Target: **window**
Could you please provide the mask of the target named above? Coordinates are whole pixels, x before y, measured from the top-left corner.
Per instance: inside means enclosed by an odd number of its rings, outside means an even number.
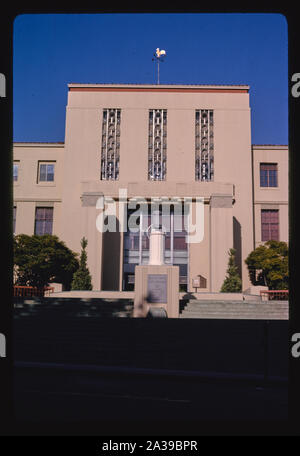
[[[276,187],[278,186],[277,179],[277,164],[267,163],[261,163],[260,166],[260,186],[263,187]]]
[[[196,110],[195,113],[195,177],[196,181],[213,181],[214,173],[214,125],[213,110]]]
[[[19,162],[14,162],[13,165],[13,180],[14,182],[18,181],[19,166]]]
[[[53,208],[51,207],[38,207],[36,208],[35,219],[35,228],[34,235],[52,234],[53,216]]]
[[[53,182],[54,180],[54,163],[39,163],[39,171],[38,182]]]
[[[13,209],[13,234],[15,234],[16,218],[16,206],[14,206]]]
[[[272,240],[279,241],[279,210],[275,210],[271,209],[273,210],[261,210],[261,239],[264,243],[265,241]]]
[[[148,180],[161,181],[166,179],[166,160],[167,138],[167,110],[159,109],[151,109],[149,112],[149,130],[148,153]]]
[[[119,176],[119,168],[120,146],[120,133],[121,113],[121,109],[103,109],[102,130],[102,138],[101,161],[101,167],[100,176],[101,180],[118,180]]]
[[[163,227],[165,234],[165,243],[164,260],[165,264],[174,265],[179,265],[179,278],[181,287],[187,290],[188,278],[188,245],[186,240],[187,232],[188,215],[180,203],[168,206],[167,202],[165,207],[162,205],[152,213],[150,204],[143,208],[141,207],[138,213],[133,209],[128,209],[127,214],[127,229],[124,233],[123,279],[123,290],[127,291],[134,290],[135,270],[135,265],[147,265],[149,262],[149,249],[150,245],[149,234],[149,227],[154,224],[158,223],[160,227]],[[130,229],[130,217],[134,217],[133,223],[139,226],[138,230]]]

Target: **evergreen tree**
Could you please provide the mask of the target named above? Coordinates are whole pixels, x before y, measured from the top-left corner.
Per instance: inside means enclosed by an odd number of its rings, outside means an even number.
[[[71,290],[92,290],[91,276],[89,270],[87,266],[87,256],[86,249],[88,241],[84,236],[81,240],[81,248],[82,248],[80,257],[79,266],[78,270],[74,273],[73,280],[71,286]]]
[[[14,237],[14,285],[31,286],[41,288],[47,286],[52,282],[62,283],[65,289],[70,289],[70,287],[74,272],[78,269],[78,263],[77,254],[72,251],[55,235],[31,235],[20,234]]]
[[[228,253],[229,255],[228,267],[226,273],[226,277],[221,288],[221,292],[238,292],[242,291],[242,282],[238,272],[238,269],[235,263],[235,249],[231,248]]]

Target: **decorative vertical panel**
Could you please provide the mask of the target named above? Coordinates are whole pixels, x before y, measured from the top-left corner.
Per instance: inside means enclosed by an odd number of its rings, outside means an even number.
[[[214,175],[214,127],[213,110],[196,110],[195,115],[195,179],[202,181],[213,181]]]
[[[103,109],[102,134],[102,139],[101,162],[101,180],[117,180],[119,176],[119,168],[120,146],[120,133],[121,109]]]
[[[166,160],[167,138],[167,111],[162,109],[153,109],[149,111],[149,131],[148,164],[148,180],[160,181],[166,179]]]

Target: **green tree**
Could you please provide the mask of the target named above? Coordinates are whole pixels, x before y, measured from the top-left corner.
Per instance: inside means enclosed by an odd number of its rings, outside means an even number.
[[[228,266],[225,279],[221,288],[221,292],[240,292],[242,289],[242,282],[238,272],[238,269],[235,263],[235,249],[231,248],[228,253],[229,255]]]
[[[250,280],[253,285],[263,285],[267,286],[272,290],[288,289],[288,246],[286,242],[282,242],[270,240],[258,247],[249,254],[245,261],[248,268]]]
[[[72,251],[56,236],[47,234],[39,236],[35,235],[31,236],[23,234],[20,234],[14,237],[14,268],[15,284],[18,285],[32,286],[40,288],[48,285],[52,282],[62,283],[65,289],[70,289],[70,286],[74,272],[78,269],[78,265],[77,254]]]
[[[92,286],[91,277],[89,270],[87,266],[87,256],[86,249],[88,241],[87,241],[85,237],[84,236],[81,240],[81,248],[82,248],[80,257],[79,266],[78,270],[74,273],[73,280],[71,285],[71,289],[74,290],[92,290]]]

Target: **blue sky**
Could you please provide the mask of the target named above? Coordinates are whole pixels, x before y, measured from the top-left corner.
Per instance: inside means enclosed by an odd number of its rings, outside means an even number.
[[[14,92],[13,111],[14,141],[64,141],[65,125],[65,111],[67,100],[67,84],[71,82],[84,83],[127,83],[156,84],[156,69],[152,58],[156,48],[165,49],[167,53],[166,59],[160,66],[160,84],[249,84],[253,144],[288,144],[288,32],[285,17],[279,14],[206,14],[188,13],[183,14],[69,14],[19,15],[14,22],[13,63]]]

